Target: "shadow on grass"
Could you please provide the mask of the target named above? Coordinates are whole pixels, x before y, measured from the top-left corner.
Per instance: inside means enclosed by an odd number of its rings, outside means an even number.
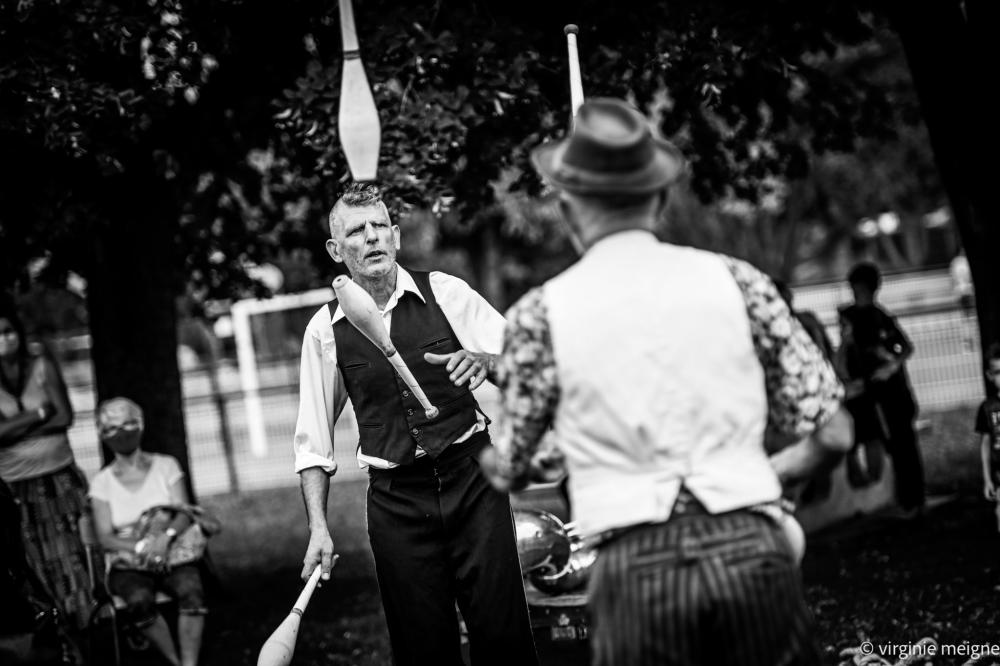
[[[203,503],[224,521],[225,531],[213,540],[211,550],[222,588],[213,598],[203,664],[255,665],[259,648],[290,610],[303,585],[300,576],[308,535],[303,504],[297,488],[264,491],[238,496],[216,496]],[[390,663],[387,636],[368,544],[364,515],[366,482],[334,483],[331,487],[328,516],[339,557],[332,579],[316,591],[302,621],[293,664],[304,666],[312,664],[382,666]]]

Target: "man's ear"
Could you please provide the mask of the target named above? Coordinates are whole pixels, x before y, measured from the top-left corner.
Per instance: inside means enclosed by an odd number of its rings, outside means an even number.
[[[338,263],[343,263],[343,258],[339,250],[339,245],[337,241],[331,238],[326,241],[325,246],[326,250],[331,258]]]
[[[400,229],[398,225],[392,225],[392,229],[394,241],[395,248],[398,252],[401,247],[401,236]]]
[[[664,216],[669,200],[670,192],[669,188],[665,188],[657,194],[657,201],[655,211],[655,219],[662,220]]]

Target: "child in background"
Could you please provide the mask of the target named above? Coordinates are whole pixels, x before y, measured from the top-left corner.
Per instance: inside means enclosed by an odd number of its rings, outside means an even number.
[[[993,342],[987,350],[985,362],[985,373],[991,385],[988,395],[978,409],[975,427],[976,432],[981,434],[981,456],[984,484],[984,495],[987,500],[996,502],[997,527],[1000,532],[1000,496],[997,492],[997,487],[1000,482],[1000,343]]]

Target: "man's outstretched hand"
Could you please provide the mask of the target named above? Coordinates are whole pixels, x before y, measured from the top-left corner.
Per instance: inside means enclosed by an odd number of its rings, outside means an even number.
[[[487,378],[487,374],[494,367],[495,356],[485,353],[470,352],[464,349],[448,354],[425,353],[424,357],[427,362],[436,365],[446,365],[446,370],[450,373],[449,378],[456,386],[461,386],[468,382],[470,391],[478,388]]]

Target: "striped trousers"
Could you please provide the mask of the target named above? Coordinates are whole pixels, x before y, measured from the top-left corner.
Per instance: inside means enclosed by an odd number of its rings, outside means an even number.
[[[594,666],[793,666],[814,666],[822,662],[812,636],[812,618],[805,603],[799,571],[793,562],[788,541],[768,518],[745,510],[716,515],[706,513],[676,516],[665,522],[634,527],[602,546],[590,582],[591,641]]]

